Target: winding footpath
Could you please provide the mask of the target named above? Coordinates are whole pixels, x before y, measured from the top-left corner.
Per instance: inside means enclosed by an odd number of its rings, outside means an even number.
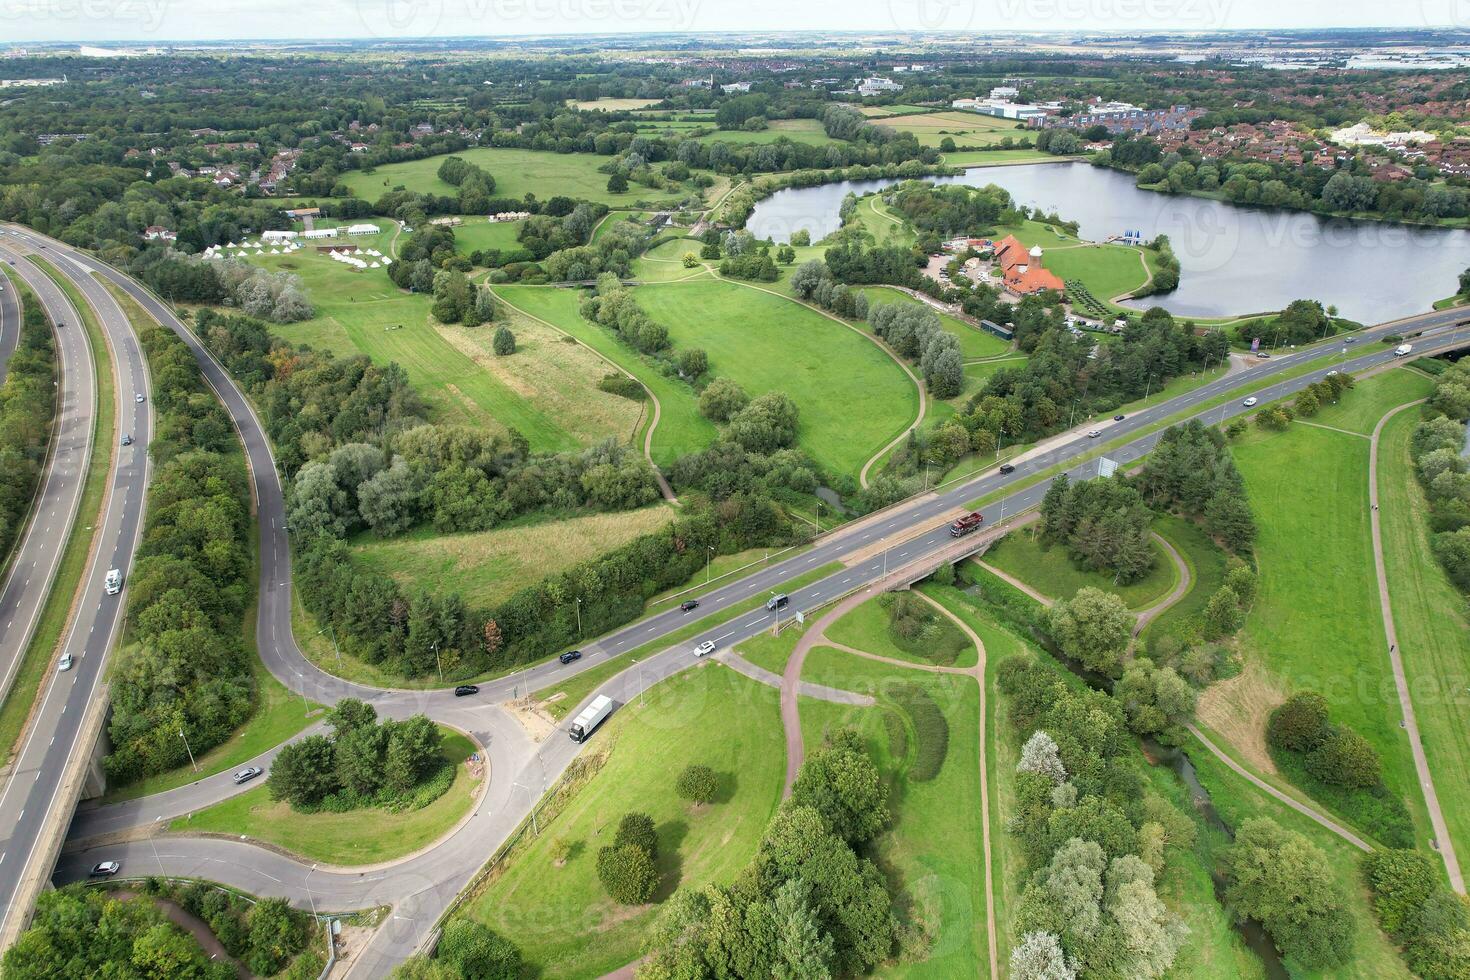
[[[1433,845],[1442,857],[1451,886],[1460,896],[1466,893],[1464,880],[1433,781],[1418,726],[1397,637],[1383,551],[1377,475],[1381,432],[1388,421],[1401,411],[1422,404],[1425,400],[1419,399],[1390,409],[1381,417],[1372,432],[1368,473],[1371,536],[1379,600],[1388,652],[1400,707],[1416,771],[1435,836]]]

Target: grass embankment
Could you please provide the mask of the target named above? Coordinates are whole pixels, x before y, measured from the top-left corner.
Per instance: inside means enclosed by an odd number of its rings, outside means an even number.
[[[367,354],[377,364],[400,363],[437,420],[503,432],[515,427],[538,452],[574,449],[607,437],[628,439],[641,407],[596,386],[609,369],[604,363],[539,324],[507,320],[518,340],[517,353],[497,358],[490,349],[494,325],[471,329],[440,325],[431,316],[432,297],[399,291],[383,269],[358,271],[307,248],[291,254],[250,256],[250,262],[273,271],[286,271],[300,276],[316,311],[311,320],[270,326],[275,335],[341,355]]]
[[[642,940],[662,904],[676,889],[731,882],[749,861],[780,800],[785,766],[784,744],[778,717],[778,691],[708,662],[664,681],[618,711],[598,734],[592,751],[604,746],[610,755],[596,775],[579,789],[563,811],[482,890],[466,903],[463,914],[514,940],[537,976],[599,976],[639,958]],[[638,811],[653,817],[658,836],[660,883],[652,904],[620,906],[608,897],[594,870],[599,849],[609,843],[623,814]],[[674,793],[674,779],[689,764],[709,765],[719,775],[720,791],[716,802],[692,808]],[[553,845],[560,839],[571,845],[572,855],[560,866],[553,859]]]
[[[819,464],[830,472],[856,475],[866,461],[910,424],[919,411],[919,392],[900,366],[861,334],[785,297],[735,282],[702,279],[674,284],[651,284],[637,288],[636,299],[650,317],[668,327],[671,342],[678,349],[701,347],[708,352],[711,376],[731,378],[753,396],[772,391],[785,392],[800,408],[798,444]]]
[[[285,802],[271,802],[267,785],[262,785],[193,814],[172,820],[167,830],[177,833],[211,833],[247,837],[275,846],[307,860],[343,866],[367,865],[390,860],[412,853],[444,836],[471,809],[480,781],[471,776],[463,763],[476,748],[470,738],[442,726],[441,758],[456,768],[453,782],[442,796],[420,809],[394,813],[373,807],[344,812],[300,813]]]
[[[1183,559],[1190,572],[1190,586],[1183,596],[1149,624],[1144,633],[1145,639],[1167,634],[1174,626],[1202,613],[1210,598],[1223,584],[1226,567],[1227,556],[1198,524],[1192,521],[1165,514],[1155,518],[1155,530],[1173,546]]]
[[[484,169],[496,179],[495,197],[522,198],[529,193],[543,201],[559,195],[617,206],[630,206],[639,202],[675,202],[695,189],[691,182],[664,190],[649,189],[633,183],[626,192],[614,193],[607,190],[608,175],[597,170],[608,158],[594,154],[557,152],[495,147],[475,147],[452,154]],[[420,193],[456,196],[459,190],[439,179],[436,173],[448,154],[381,166],[369,171],[349,171],[340,178],[356,196],[372,202],[399,185]]]
[[[691,622],[678,630],[612,658],[597,666],[580,672],[565,680],[533,692],[535,698],[543,703],[544,709],[554,718],[561,719],[607,680],[633,665],[635,661],[683,642],[689,638],[748,612],[764,606],[768,596],[762,594],[735,604],[715,615]],[[830,562],[780,584],[783,591],[792,592],[838,571],[844,566],[839,562]],[[557,697],[556,701],[545,703],[550,697]]]
[[[500,601],[525,585],[597,557],[668,524],[675,517],[672,508],[660,502],[634,511],[586,514],[560,519],[547,519],[543,515],[507,523],[489,531],[445,535],[425,527],[385,540],[365,532],[352,540],[353,557],[366,571],[374,571],[399,583],[410,594],[417,586],[457,592],[486,607]]]
[[[1378,475],[1382,542],[1396,631],[1423,744],[1450,835],[1458,855],[1470,855],[1470,705],[1464,693],[1470,689],[1470,635],[1467,630],[1465,598],[1449,582],[1431,552],[1427,505],[1409,455],[1410,438],[1421,417],[1419,410],[1404,409],[1384,426],[1379,445]]]
[[[1259,529],[1256,550],[1259,579],[1258,595],[1238,638],[1245,673],[1212,689],[1201,704],[1201,718],[1267,773],[1274,769],[1264,751],[1264,728],[1270,708],[1290,693],[1310,689],[1326,696],[1335,722],[1347,724],[1370,741],[1381,757],[1387,791],[1407,804],[1418,840],[1428,836],[1427,817],[1407,744],[1385,644],[1370,541],[1367,476],[1370,441],[1359,433],[1370,432],[1384,405],[1410,400],[1429,388],[1430,381],[1410,372],[1392,371],[1360,382],[1340,403],[1278,434],[1253,429],[1235,445],[1233,455],[1245,482]],[[1360,811],[1343,812],[1352,802],[1313,786],[1320,801],[1371,834]]]
[[[936,613],[932,616],[936,634],[927,641],[915,641],[908,649],[896,639],[890,626],[892,594],[881,594],[865,601],[846,613],[826,629],[826,636],[834,642],[886,657],[923,665],[935,664],[950,667],[970,667],[976,663],[978,654],[973,645],[950,620]],[[921,653],[919,649],[933,651],[929,657]]]
[[[52,667],[88,563],[95,529],[101,518],[113,453],[119,437],[115,429],[116,408],[115,379],[110,349],[91,308],[77,290],[43,258],[29,257],[68,296],[81,318],[80,327],[86,331],[97,381],[92,448],[75,521],[66,535],[63,554],[39,620],[0,710],[0,747],[6,759],[14,753],[42,683]],[[27,305],[39,304],[38,298],[14,276],[11,281]],[[77,330],[77,323],[64,329]]]
[[[699,413],[697,395],[688,384],[667,377],[616,338],[610,331],[581,317],[579,307],[582,294],[579,290],[529,286],[497,286],[494,291],[506,302],[530,315],[550,323],[589,346],[638,379],[653,392],[660,405],[660,420],[651,444],[655,462],[666,464],[687,453],[700,450],[715,440],[716,427]]]
[[[1125,585],[1115,584],[1113,575],[1100,571],[1085,571],[1074,566],[1063,545],[1040,542],[1034,526],[1013,531],[985,552],[984,561],[1029,585],[1045,596],[1056,599],[1069,599],[1082,587],[1092,587],[1117,594],[1131,610],[1144,609],[1169,593],[1178,582],[1178,570],[1156,541],[1152,542],[1155,554],[1155,565],[1142,579]]]

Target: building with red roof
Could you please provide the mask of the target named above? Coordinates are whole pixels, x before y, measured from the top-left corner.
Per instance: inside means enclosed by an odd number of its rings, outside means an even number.
[[[1006,289],[1015,295],[1021,296],[1033,294],[1048,290],[1063,292],[1066,284],[1043,265],[1043,253],[1038,245],[1028,250],[1015,236],[1008,235],[994,244],[994,254],[997,270]]]

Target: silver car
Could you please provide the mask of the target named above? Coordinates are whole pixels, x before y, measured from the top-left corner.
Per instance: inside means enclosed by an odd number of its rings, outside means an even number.
[[[232,779],[235,784],[242,784],[262,774],[262,770],[258,767],[252,766],[248,766],[236,771],[232,775]]]

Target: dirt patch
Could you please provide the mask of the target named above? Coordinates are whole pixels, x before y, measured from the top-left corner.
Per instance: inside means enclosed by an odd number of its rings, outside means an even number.
[[[504,706],[509,712],[522,726],[534,742],[541,742],[556,730],[557,724],[544,710],[539,703],[529,698],[508,702]]]
[[[1285,699],[1286,695],[1258,662],[1248,658],[1240,675],[1214,683],[1199,697],[1197,708],[1198,718],[1238,751],[1245,760],[1262,772],[1276,774],[1276,769],[1268,752],[1265,737],[1266,724],[1270,712]]]

